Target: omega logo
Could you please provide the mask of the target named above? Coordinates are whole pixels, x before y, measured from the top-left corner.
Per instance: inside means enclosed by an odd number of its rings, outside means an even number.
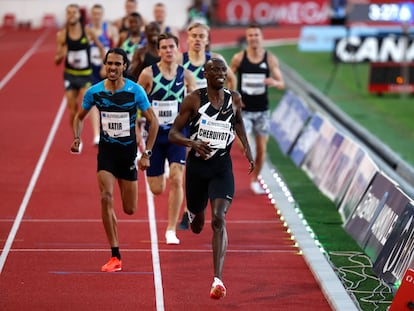
[[[231,0],[226,7],[226,16],[228,24],[247,24],[252,20],[253,20],[260,24],[272,24],[280,22],[284,22],[292,24],[316,24],[327,20],[328,6],[316,0],[298,1],[288,1],[278,4],[273,1],[267,0],[260,1],[260,2],[244,0]]]

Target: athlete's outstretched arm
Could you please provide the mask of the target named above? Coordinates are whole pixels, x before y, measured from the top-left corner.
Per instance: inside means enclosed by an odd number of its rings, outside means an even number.
[[[255,162],[252,156],[251,149],[248,141],[247,136],[245,129],[241,112],[242,103],[240,94],[237,92],[232,92],[233,99],[233,103],[235,110],[235,129],[238,137],[243,146],[244,153],[246,157],[250,164],[249,173],[249,174],[253,171],[255,166],[254,164]]]

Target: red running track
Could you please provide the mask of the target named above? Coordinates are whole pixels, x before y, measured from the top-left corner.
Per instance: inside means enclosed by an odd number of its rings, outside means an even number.
[[[247,163],[237,148],[233,151],[236,188],[235,199],[227,217],[229,242],[223,277],[228,293],[225,299],[216,302],[208,297],[213,274],[211,246],[211,230],[208,223],[200,236],[187,231],[177,233],[182,243],[178,246],[165,245],[164,236],[167,214],[167,194],[154,198],[147,196],[144,174],[139,175],[139,209],[133,217],[121,213],[119,194],[115,197],[124,270],[118,273],[100,273],[100,266],[108,260],[110,254],[100,217],[99,199],[95,176],[96,162],[96,150],[93,146],[90,125],[86,123],[84,134],[84,152],[77,157],[68,152],[72,137],[63,103],[62,67],[54,66],[55,35],[54,31],[22,31],[0,32],[0,49],[2,53],[0,72],[0,100],[2,107],[0,118],[1,143],[0,164],[0,192],[2,205],[0,211],[0,240],[2,251],[0,259],[0,310],[198,310],[305,310],[331,310],[312,274],[280,221],[275,208],[265,196],[253,196],[248,187]],[[10,80],[6,75],[13,71]]]

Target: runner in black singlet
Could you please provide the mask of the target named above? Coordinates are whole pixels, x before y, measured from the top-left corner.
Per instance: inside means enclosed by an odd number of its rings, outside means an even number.
[[[90,43],[93,42],[99,50],[99,54],[102,60],[105,54],[103,45],[95,34],[90,28],[86,27],[82,24],[80,8],[77,4],[71,4],[66,7],[66,22],[64,27],[57,32],[56,41],[57,45],[55,57],[55,64],[60,65],[64,60],[64,80],[65,96],[69,113],[69,125],[72,128],[74,118],[79,108],[79,106],[87,89],[92,85],[92,65],[90,51]],[[99,128],[97,118],[91,118],[94,134],[99,136]]]
[[[243,106],[242,113],[245,126],[247,133],[254,136],[256,148],[255,157],[255,166],[256,168],[251,177],[251,190],[256,194],[265,194],[265,190],[261,186],[259,180],[260,172],[266,159],[267,145],[270,128],[270,115],[268,93],[268,88],[273,87],[279,90],[284,89],[285,83],[279,67],[279,63],[277,57],[269,51],[266,51],[263,46],[263,34],[260,26],[256,24],[251,24],[246,29],[246,36],[247,48],[235,54],[232,59],[231,64],[232,71],[238,75],[238,90],[242,96]]]
[[[228,242],[225,221],[225,216],[232,202],[234,193],[234,180],[230,150],[237,133],[244,148],[245,155],[250,165],[248,172],[252,172],[254,168],[254,163],[241,116],[241,97],[239,93],[223,88],[226,79],[227,67],[224,61],[215,57],[206,62],[204,71],[207,82],[207,88],[198,89],[186,96],[179,112],[169,133],[169,140],[174,143],[191,148],[187,158],[186,169],[186,194],[188,213],[190,219],[192,232],[199,234],[202,230],[205,220],[205,214],[208,202],[210,201],[213,236],[212,246],[213,250],[214,279],[209,296],[214,299],[223,298],[226,294],[226,288],[221,280],[222,276],[224,260]],[[189,125],[190,137],[185,136],[181,131]]]

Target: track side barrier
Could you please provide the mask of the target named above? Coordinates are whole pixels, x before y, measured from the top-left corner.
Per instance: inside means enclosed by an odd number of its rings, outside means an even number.
[[[373,270],[383,282],[394,288],[398,287],[407,269],[414,261],[414,169],[377,138],[356,123],[320,92],[300,78],[295,72],[285,65],[280,64],[289,89],[272,114],[272,134],[278,142],[283,152],[292,158],[293,162],[305,172],[319,189],[323,193],[335,203],[342,218],[345,231],[356,241],[373,262]],[[299,123],[302,129],[296,128]]]

